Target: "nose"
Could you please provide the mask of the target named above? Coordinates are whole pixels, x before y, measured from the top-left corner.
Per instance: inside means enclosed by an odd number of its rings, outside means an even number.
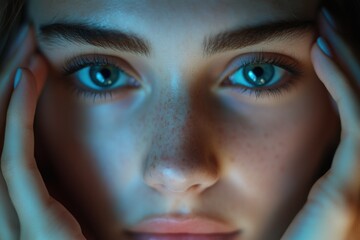
[[[147,165],[146,168],[144,177],[146,184],[164,194],[181,193],[200,193],[216,183],[218,179],[217,167],[210,161],[199,162],[199,159],[192,158],[190,157],[181,159],[179,156],[163,156],[161,157],[156,157],[151,159]]]
[[[200,193],[212,186],[219,180],[219,165],[215,154],[212,150],[210,133],[207,126],[202,123],[208,122],[200,116],[199,111],[192,111],[184,110],[185,106],[184,104],[180,107],[175,104],[171,104],[172,109],[167,111],[165,107],[156,118],[161,120],[154,126],[155,132],[153,135],[153,143],[148,153],[144,169],[144,180],[147,185],[163,194],[186,193]]]

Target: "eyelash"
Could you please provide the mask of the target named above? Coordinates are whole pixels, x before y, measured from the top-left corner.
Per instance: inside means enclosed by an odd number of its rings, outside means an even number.
[[[240,69],[245,67],[249,65],[258,64],[270,64],[284,69],[290,73],[291,77],[284,83],[281,86],[277,87],[268,88],[264,87],[256,88],[252,88],[232,86],[225,85],[223,80],[221,84],[223,86],[235,88],[243,93],[249,93],[249,95],[255,95],[256,98],[267,97],[278,97],[282,95],[286,91],[290,90],[290,88],[295,82],[295,80],[303,75],[303,72],[299,66],[299,64],[293,60],[291,60],[287,57],[282,56],[278,54],[271,54],[263,52],[259,52],[257,53],[251,54],[247,57],[239,59],[240,63],[236,68],[236,70],[230,73],[225,79],[225,81],[229,81],[229,77],[234,73]]]
[[[119,68],[121,69],[121,67],[111,61],[109,58],[98,55],[93,55],[95,56],[81,56],[73,58],[70,59],[72,60],[67,60],[62,70],[65,76],[68,76],[83,68],[93,66],[103,65],[107,65]]]
[[[260,53],[251,54],[247,57],[239,59],[240,63],[236,68],[236,70],[231,73],[225,78],[220,85],[227,87],[231,87],[244,93],[248,93],[251,95],[255,95],[256,98],[267,97],[280,97],[284,92],[289,90],[294,83],[296,78],[301,77],[303,73],[297,63],[293,60],[287,59],[277,54],[267,54],[263,52],[258,52]],[[242,68],[254,64],[271,64],[284,69],[293,76],[279,87],[268,88],[264,87],[260,88],[249,88],[245,87],[231,86],[224,84],[232,74]],[[98,55],[94,55],[92,56],[81,56],[75,57],[70,60],[67,60],[62,70],[64,76],[66,77],[86,67],[106,65],[118,68],[122,70],[124,69],[107,57]],[[94,101],[96,97],[105,98],[109,95],[111,100],[113,90],[95,91],[82,89],[76,86],[72,83],[70,83],[72,89],[78,96],[89,97],[93,97]]]
[[[78,56],[70,59],[66,61],[64,67],[62,68],[62,72],[65,77],[67,77],[80,70],[86,67],[96,66],[100,66],[104,65],[118,68],[122,70],[127,74],[128,74],[122,67],[115,63],[107,57],[98,55],[94,55],[90,56]],[[105,91],[86,90],[78,87],[70,81],[70,86],[73,92],[78,96],[87,98],[92,97],[94,102],[97,97],[106,99],[109,94],[111,100],[113,91],[103,90]]]

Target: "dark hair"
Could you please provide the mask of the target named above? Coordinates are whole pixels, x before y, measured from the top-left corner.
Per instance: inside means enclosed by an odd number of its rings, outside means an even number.
[[[16,33],[23,18],[23,7],[26,0],[2,0],[2,4],[0,6],[0,64],[2,59],[2,58],[6,53],[6,46],[8,46],[8,42],[15,37]]]
[[[324,2],[324,6],[329,12],[332,16],[337,24],[337,30],[344,39],[351,47],[357,57],[360,58],[360,0],[328,0]]]

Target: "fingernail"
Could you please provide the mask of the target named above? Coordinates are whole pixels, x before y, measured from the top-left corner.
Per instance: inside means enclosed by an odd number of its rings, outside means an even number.
[[[333,18],[328,10],[324,8],[323,7],[321,11],[322,13],[322,14],[330,26],[334,29],[338,28],[336,26],[336,24],[334,18]]]
[[[14,89],[17,87],[20,81],[22,76],[22,72],[21,68],[18,68],[15,75],[14,84]]]
[[[328,56],[328,57],[332,57],[332,56],[329,46],[323,37],[318,37],[317,40],[317,44],[324,54]]]

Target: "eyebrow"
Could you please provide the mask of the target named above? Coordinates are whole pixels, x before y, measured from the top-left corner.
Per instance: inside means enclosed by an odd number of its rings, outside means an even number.
[[[40,33],[39,40],[50,45],[58,45],[63,40],[74,43],[88,44],[104,48],[109,48],[121,51],[130,52],[142,55],[149,56],[151,52],[151,46],[147,40],[134,34],[112,29],[108,29],[89,23],[54,23],[40,26]],[[281,22],[266,23],[261,25],[227,31],[205,37],[203,43],[203,56],[209,56],[221,52],[243,48],[247,46],[254,45],[268,40],[277,39],[288,39],[302,36],[314,27],[314,22],[310,21],[279,21]]]
[[[284,40],[291,39],[303,36],[308,32],[314,29],[314,21],[280,21],[246,28],[236,29],[232,31],[226,31],[212,36],[206,37],[203,43],[203,50],[204,56],[212,55],[216,53],[225,51],[238,49],[253,45],[267,41],[271,40],[278,39]]]
[[[88,44],[104,48],[109,48],[122,51],[131,52],[148,56],[150,53],[150,47],[148,42],[132,33],[128,33],[118,30],[107,29],[90,23],[55,23],[47,25],[42,25],[40,28],[40,36],[39,40],[43,42],[48,43],[51,45],[58,45],[63,39],[73,43],[77,43]]]

